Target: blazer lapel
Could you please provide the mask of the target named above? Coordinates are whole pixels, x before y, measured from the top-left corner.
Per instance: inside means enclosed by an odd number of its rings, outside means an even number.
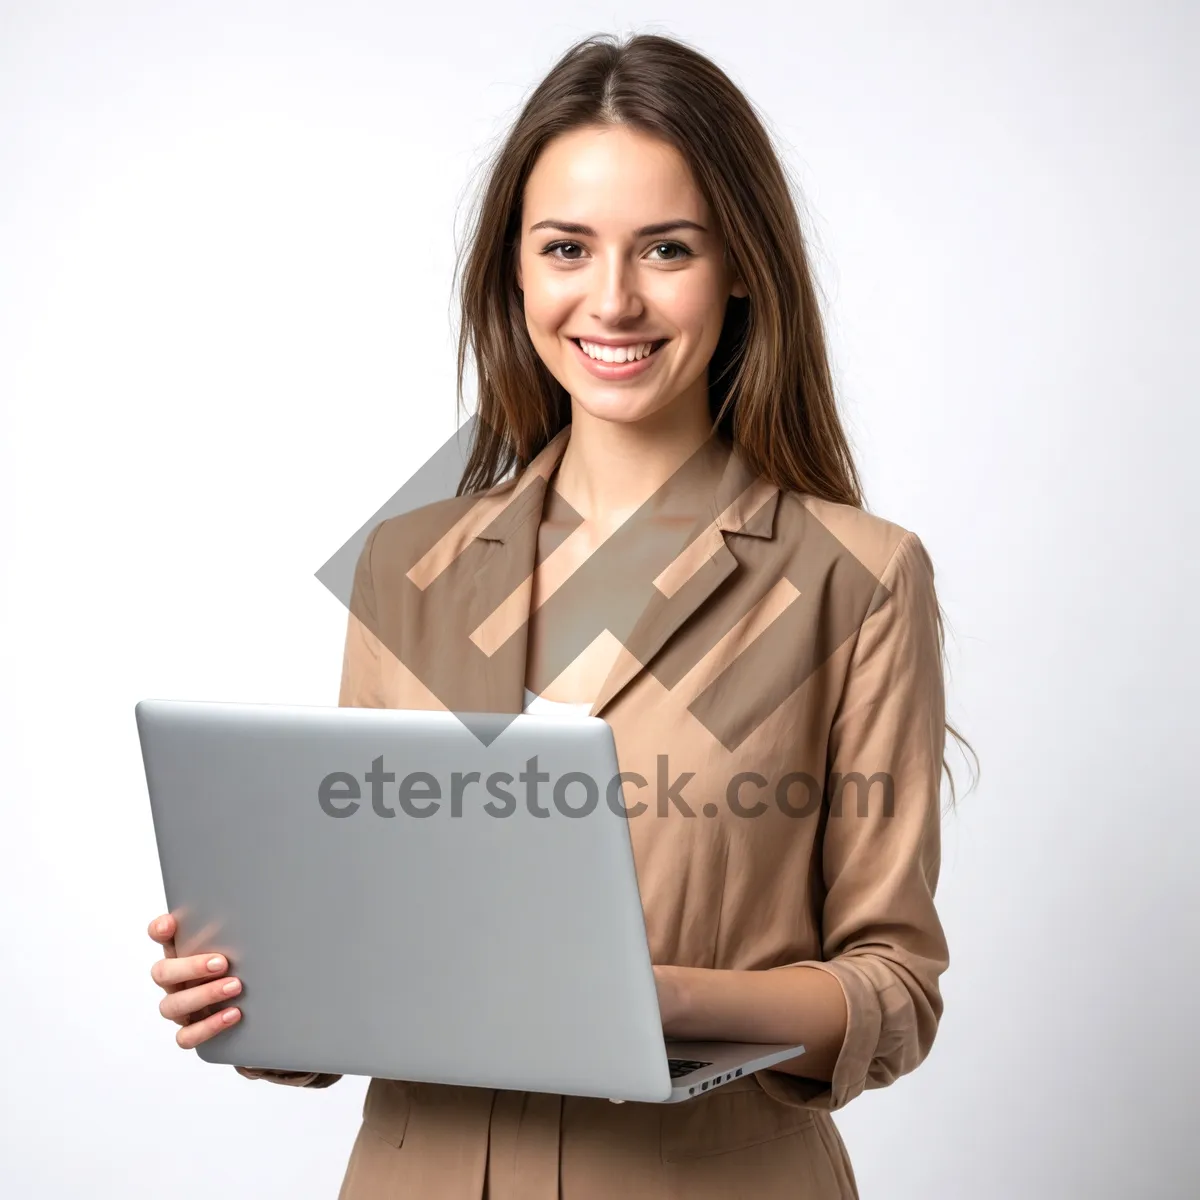
[[[699,513],[683,548],[646,587],[646,599],[630,632],[618,632],[623,648],[588,712],[598,716],[649,665],[683,623],[704,604],[738,566],[738,559],[725,540],[732,535],[772,537],[779,488],[751,472],[740,455],[713,439],[641,511],[650,511],[665,503],[686,503]],[[497,546],[480,573],[479,602],[471,612],[480,618],[469,637],[482,652],[480,683],[488,712],[520,713],[524,706],[529,621],[540,524],[549,479],[558,465],[571,435],[567,425],[525,469],[518,483],[519,493],[494,520],[480,521],[474,536]],[[636,538],[638,514],[612,537]]]
[[[478,542],[491,543],[494,550],[481,567],[475,589],[477,600],[470,613],[470,640],[483,653],[480,680],[484,712],[518,714],[524,709],[528,630],[540,526],[548,480],[561,458],[571,432],[568,424],[536,455],[511,487],[515,496],[494,519],[481,521],[473,536]],[[508,484],[499,486],[507,493]]]
[[[779,488],[751,472],[739,453],[714,440],[707,444],[663,491],[689,495],[700,512],[681,550],[647,586],[647,598],[629,634],[620,638],[624,647],[591,707],[589,715],[599,715],[647,667],[675,632],[738,567],[738,560],[725,539],[731,535],[772,538]],[[466,611],[471,640],[481,652],[476,692],[480,700],[479,711],[520,714],[524,704],[529,617],[541,519],[549,479],[564,453],[570,434],[569,424],[535,457],[514,484],[504,484],[484,495],[470,513],[471,525],[463,533],[495,547],[470,583],[471,600]],[[622,529],[632,526],[635,537],[637,514]],[[663,500],[661,493],[647,508]]]
[[[619,656],[588,713],[597,716],[632,682],[640,676],[672,637],[741,564],[726,540],[731,534],[771,538],[779,488],[752,473],[736,449],[721,453],[717,486],[707,485],[702,509],[681,550],[654,580],[647,603],[630,635],[623,640],[626,653]]]
[[[448,510],[443,504],[428,507],[428,527],[413,538],[426,547],[404,572],[410,588],[397,646],[388,648],[405,663],[442,707],[453,711],[486,742],[501,731],[505,722],[492,720],[471,721],[470,714],[517,714],[522,712],[527,625],[538,530],[547,480],[565,445],[569,427],[554,438],[519,475],[475,496],[448,528],[440,526]]]

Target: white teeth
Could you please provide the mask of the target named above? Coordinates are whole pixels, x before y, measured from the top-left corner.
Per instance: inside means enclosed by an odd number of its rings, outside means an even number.
[[[614,347],[592,343],[579,339],[579,345],[591,358],[606,362],[617,363],[623,363],[646,357],[652,350],[654,343],[650,342],[624,347]]]

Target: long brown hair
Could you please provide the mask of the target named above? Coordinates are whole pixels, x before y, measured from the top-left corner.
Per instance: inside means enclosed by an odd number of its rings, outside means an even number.
[[[516,273],[523,189],[541,151],[552,138],[581,127],[623,125],[671,144],[684,157],[724,236],[726,258],[748,289],[748,298],[729,298],[723,329],[709,366],[709,403],[714,433],[737,445],[748,465],[781,488],[864,508],[860,479],[839,417],[820,307],[791,184],[761,120],[743,92],[707,57],[679,40],[645,33],[622,40],[608,33],[582,39],[565,52],[527,100],[487,170],[456,277],[462,306],[457,359],[457,395],[462,410],[465,359],[473,351],[478,391],[474,435],[457,494],[485,490],[528,464],[571,419],[570,397],[539,357],[528,335]],[[944,619],[938,604],[939,661],[944,665]],[[970,746],[947,721],[946,730],[969,750]]]

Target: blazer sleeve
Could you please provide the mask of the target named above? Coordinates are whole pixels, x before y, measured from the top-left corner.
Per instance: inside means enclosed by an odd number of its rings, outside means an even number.
[[[381,685],[380,646],[373,631],[378,629],[371,557],[379,525],[370,532],[356,565],[348,620],[338,705],[342,707],[385,707]],[[244,1077],[295,1086],[316,1088],[329,1087],[343,1076],[333,1073],[305,1072],[236,1066],[235,1070]]]
[[[916,1068],[929,1053],[944,1009],[938,979],[949,966],[948,946],[933,902],[940,868],[940,800],[945,738],[945,702],[933,566],[917,534],[906,530],[881,576],[884,598],[862,623],[830,734],[828,812],[820,849],[825,898],[821,914],[822,959],[786,965],[812,967],[833,975],[841,986],[847,1006],[847,1032],[829,1084],[771,1070],[755,1073],[765,1091],[787,1104],[836,1111],[865,1090],[883,1087]]]

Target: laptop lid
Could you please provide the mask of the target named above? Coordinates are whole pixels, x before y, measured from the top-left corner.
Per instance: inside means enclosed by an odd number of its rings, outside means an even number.
[[[452,712],[143,700],[135,709],[168,908],[178,916],[177,953],[222,952],[242,982],[242,1021],[196,1049],[209,1062],[650,1101],[663,1101],[672,1093],[627,820],[623,815],[613,734],[604,719],[472,714],[469,728]],[[495,721],[494,741],[475,735]]]

